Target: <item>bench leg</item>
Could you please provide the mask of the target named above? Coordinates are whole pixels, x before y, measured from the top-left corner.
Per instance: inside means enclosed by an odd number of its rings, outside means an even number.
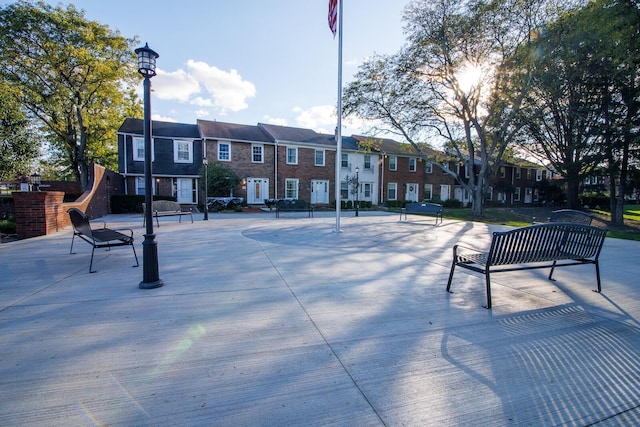
[[[556,280],[552,278],[556,264],[556,261],[554,261],[551,268],[548,278],[548,280],[553,281],[555,281]]]
[[[72,238],[72,239],[70,251],[70,254],[73,254],[72,249],[73,251],[73,247],[75,236],[75,231]]]
[[[492,305],[491,291],[490,284],[490,272],[488,266],[485,272],[486,290],[487,301],[487,305],[484,306],[485,308],[490,309]]]
[[[139,263],[133,242],[132,241],[131,246],[134,254],[135,262],[136,260],[136,265],[132,267],[139,267]]]
[[[455,267],[456,266],[455,259],[452,263],[451,267],[448,281],[446,289],[447,292],[451,292],[450,290],[454,273]]]
[[[95,273],[96,271],[92,269],[92,265],[93,259],[94,258],[95,246],[92,246],[92,252],[90,261],[90,265],[89,272],[91,273]]]
[[[601,283],[600,274],[599,263],[597,259],[595,262],[596,275],[597,281],[597,289],[594,291],[600,293],[601,291]]]

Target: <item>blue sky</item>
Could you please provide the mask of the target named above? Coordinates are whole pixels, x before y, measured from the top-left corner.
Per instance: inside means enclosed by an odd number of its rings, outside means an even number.
[[[259,122],[309,128],[321,132],[333,133],[336,123],[335,111],[338,89],[338,38],[333,38],[327,23],[328,0],[158,0],[151,2],[116,0],[103,1],[95,0],[46,1],[51,4],[72,4],[85,11],[87,18],[107,25],[127,37],[137,36],[142,46],[145,42],[160,55],[157,64],[160,73],[152,79],[152,114],[154,119],[190,123],[200,119],[255,125]],[[397,52],[404,42],[402,12],[409,0],[343,0],[343,86],[349,82],[361,62],[374,54],[391,54]],[[366,128],[343,121],[343,134],[362,133]]]

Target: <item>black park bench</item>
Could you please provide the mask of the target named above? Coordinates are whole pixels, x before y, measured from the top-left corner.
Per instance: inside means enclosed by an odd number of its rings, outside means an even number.
[[[401,221],[403,214],[406,221],[407,217],[407,214],[411,214],[432,215],[436,217],[434,226],[438,224],[438,222],[442,223],[443,210],[443,206],[440,204],[425,202],[420,203],[409,203],[405,207],[401,209],[400,218]]]
[[[279,218],[281,212],[307,212],[309,218],[313,218],[313,207],[304,200],[298,199],[281,199],[276,202],[276,218]]]
[[[587,264],[595,264],[597,287],[596,292],[601,292],[601,284],[598,258],[608,229],[582,224],[554,222],[529,226],[502,232],[494,232],[489,251],[485,252],[458,244],[453,247],[453,259],[446,290],[450,292],[455,268],[460,267],[484,274],[485,278],[487,303],[486,308],[492,308],[490,278],[491,273],[542,268],[550,268],[548,279],[553,280],[552,276],[555,268],[574,265]]]
[[[152,203],[152,215],[156,220],[157,225],[159,228],[159,217],[174,216],[179,216],[179,222],[181,223],[182,216],[190,216],[192,224],[193,222],[192,210],[190,207],[188,211],[183,211],[181,206],[179,202],[167,200],[153,200]],[[143,212],[146,212],[146,203],[142,203]],[[144,214],[143,225],[146,223],[146,216]]]
[[[73,254],[73,245],[76,236],[93,246],[92,250],[89,270],[90,274],[95,272],[92,267],[95,248],[109,248],[119,246],[131,246],[133,251],[136,263],[135,267],[139,266],[138,260],[134,245],[133,231],[130,229],[126,229],[129,233],[125,234],[115,230],[106,227],[106,223],[103,222],[103,226],[99,228],[92,228],[88,218],[83,212],[76,208],[72,208],[68,210],[73,228],[73,235],[71,245],[70,254]]]

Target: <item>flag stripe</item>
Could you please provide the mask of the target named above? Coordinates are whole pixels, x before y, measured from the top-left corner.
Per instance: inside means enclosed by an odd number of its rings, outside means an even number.
[[[329,4],[328,21],[329,27],[335,38],[335,36],[337,32],[337,28],[338,0],[329,0]]]

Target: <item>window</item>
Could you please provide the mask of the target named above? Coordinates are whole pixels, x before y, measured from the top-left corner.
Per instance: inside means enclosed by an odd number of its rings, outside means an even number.
[[[371,184],[369,183],[364,183],[363,186],[364,199],[369,200],[371,197]]]
[[[342,181],[341,184],[340,195],[341,193],[341,199],[345,199],[345,200],[349,198],[349,186],[347,182],[346,181]]]
[[[145,195],[145,181],[144,177],[136,177],[136,194],[139,195]]]
[[[517,167],[515,170],[515,177],[516,179],[520,179],[521,177],[521,168]]]
[[[364,155],[364,169],[367,170],[372,170],[371,157],[370,155]]]
[[[425,168],[425,172],[430,174],[431,173],[432,173],[433,168],[432,163],[428,162],[427,161]]]
[[[533,175],[532,174],[533,170],[531,169],[527,169],[526,179],[529,180],[531,180]]]
[[[415,158],[409,158],[409,171],[412,172],[416,172],[417,168],[417,159]]]
[[[263,163],[264,161],[264,150],[263,145],[259,144],[252,144],[252,162],[255,163]]]
[[[136,161],[144,161],[145,159],[145,148],[144,139],[142,138],[133,138],[133,160]]]
[[[390,156],[389,159],[389,170],[394,171],[398,170],[397,169],[397,157],[393,156]],[[395,199],[396,198],[392,199],[395,200]]]
[[[543,175],[543,171],[538,169],[537,171],[536,169],[536,181],[542,181]]]
[[[442,172],[445,173],[449,170],[449,163],[447,162],[443,162],[442,164],[441,162]]]
[[[218,160],[221,161],[231,161],[231,146],[229,143],[219,142],[218,145]]]
[[[286,163],[289,164],[298,164],[298,151],[297,147],[287,147],[286,150]]]
[[[285,198],[290,199],[297,199],[298,197],[298,186],[299,180],[297,179],[286,179],[285,182]]]
[[[344,168],[349,168],[348,154],[342,153],[341,156],[341,167]]]
[[[174,140],[174,163],[192,163],[193,159],[192,142],[188,141]]]
[[[393,182],[389,182],[391,183],[388,183],[387,194],[387,200],[397,200],[397,183]]]
[[[431,184],[424,184],[424,188],[423,197],[424,200],[431,200],[433,196],[433,185]]]
[[[323,150],[315,150],[315,166],[324,166],[325,164],[325,151]]]
[[[519,202],[520,200],[521,189],[520,187],[516,187],[514,193],[514,202]]]
[[[505,178],[506,174],[506,168],[503,166],[501,166],[500,169],[500,178]]]

